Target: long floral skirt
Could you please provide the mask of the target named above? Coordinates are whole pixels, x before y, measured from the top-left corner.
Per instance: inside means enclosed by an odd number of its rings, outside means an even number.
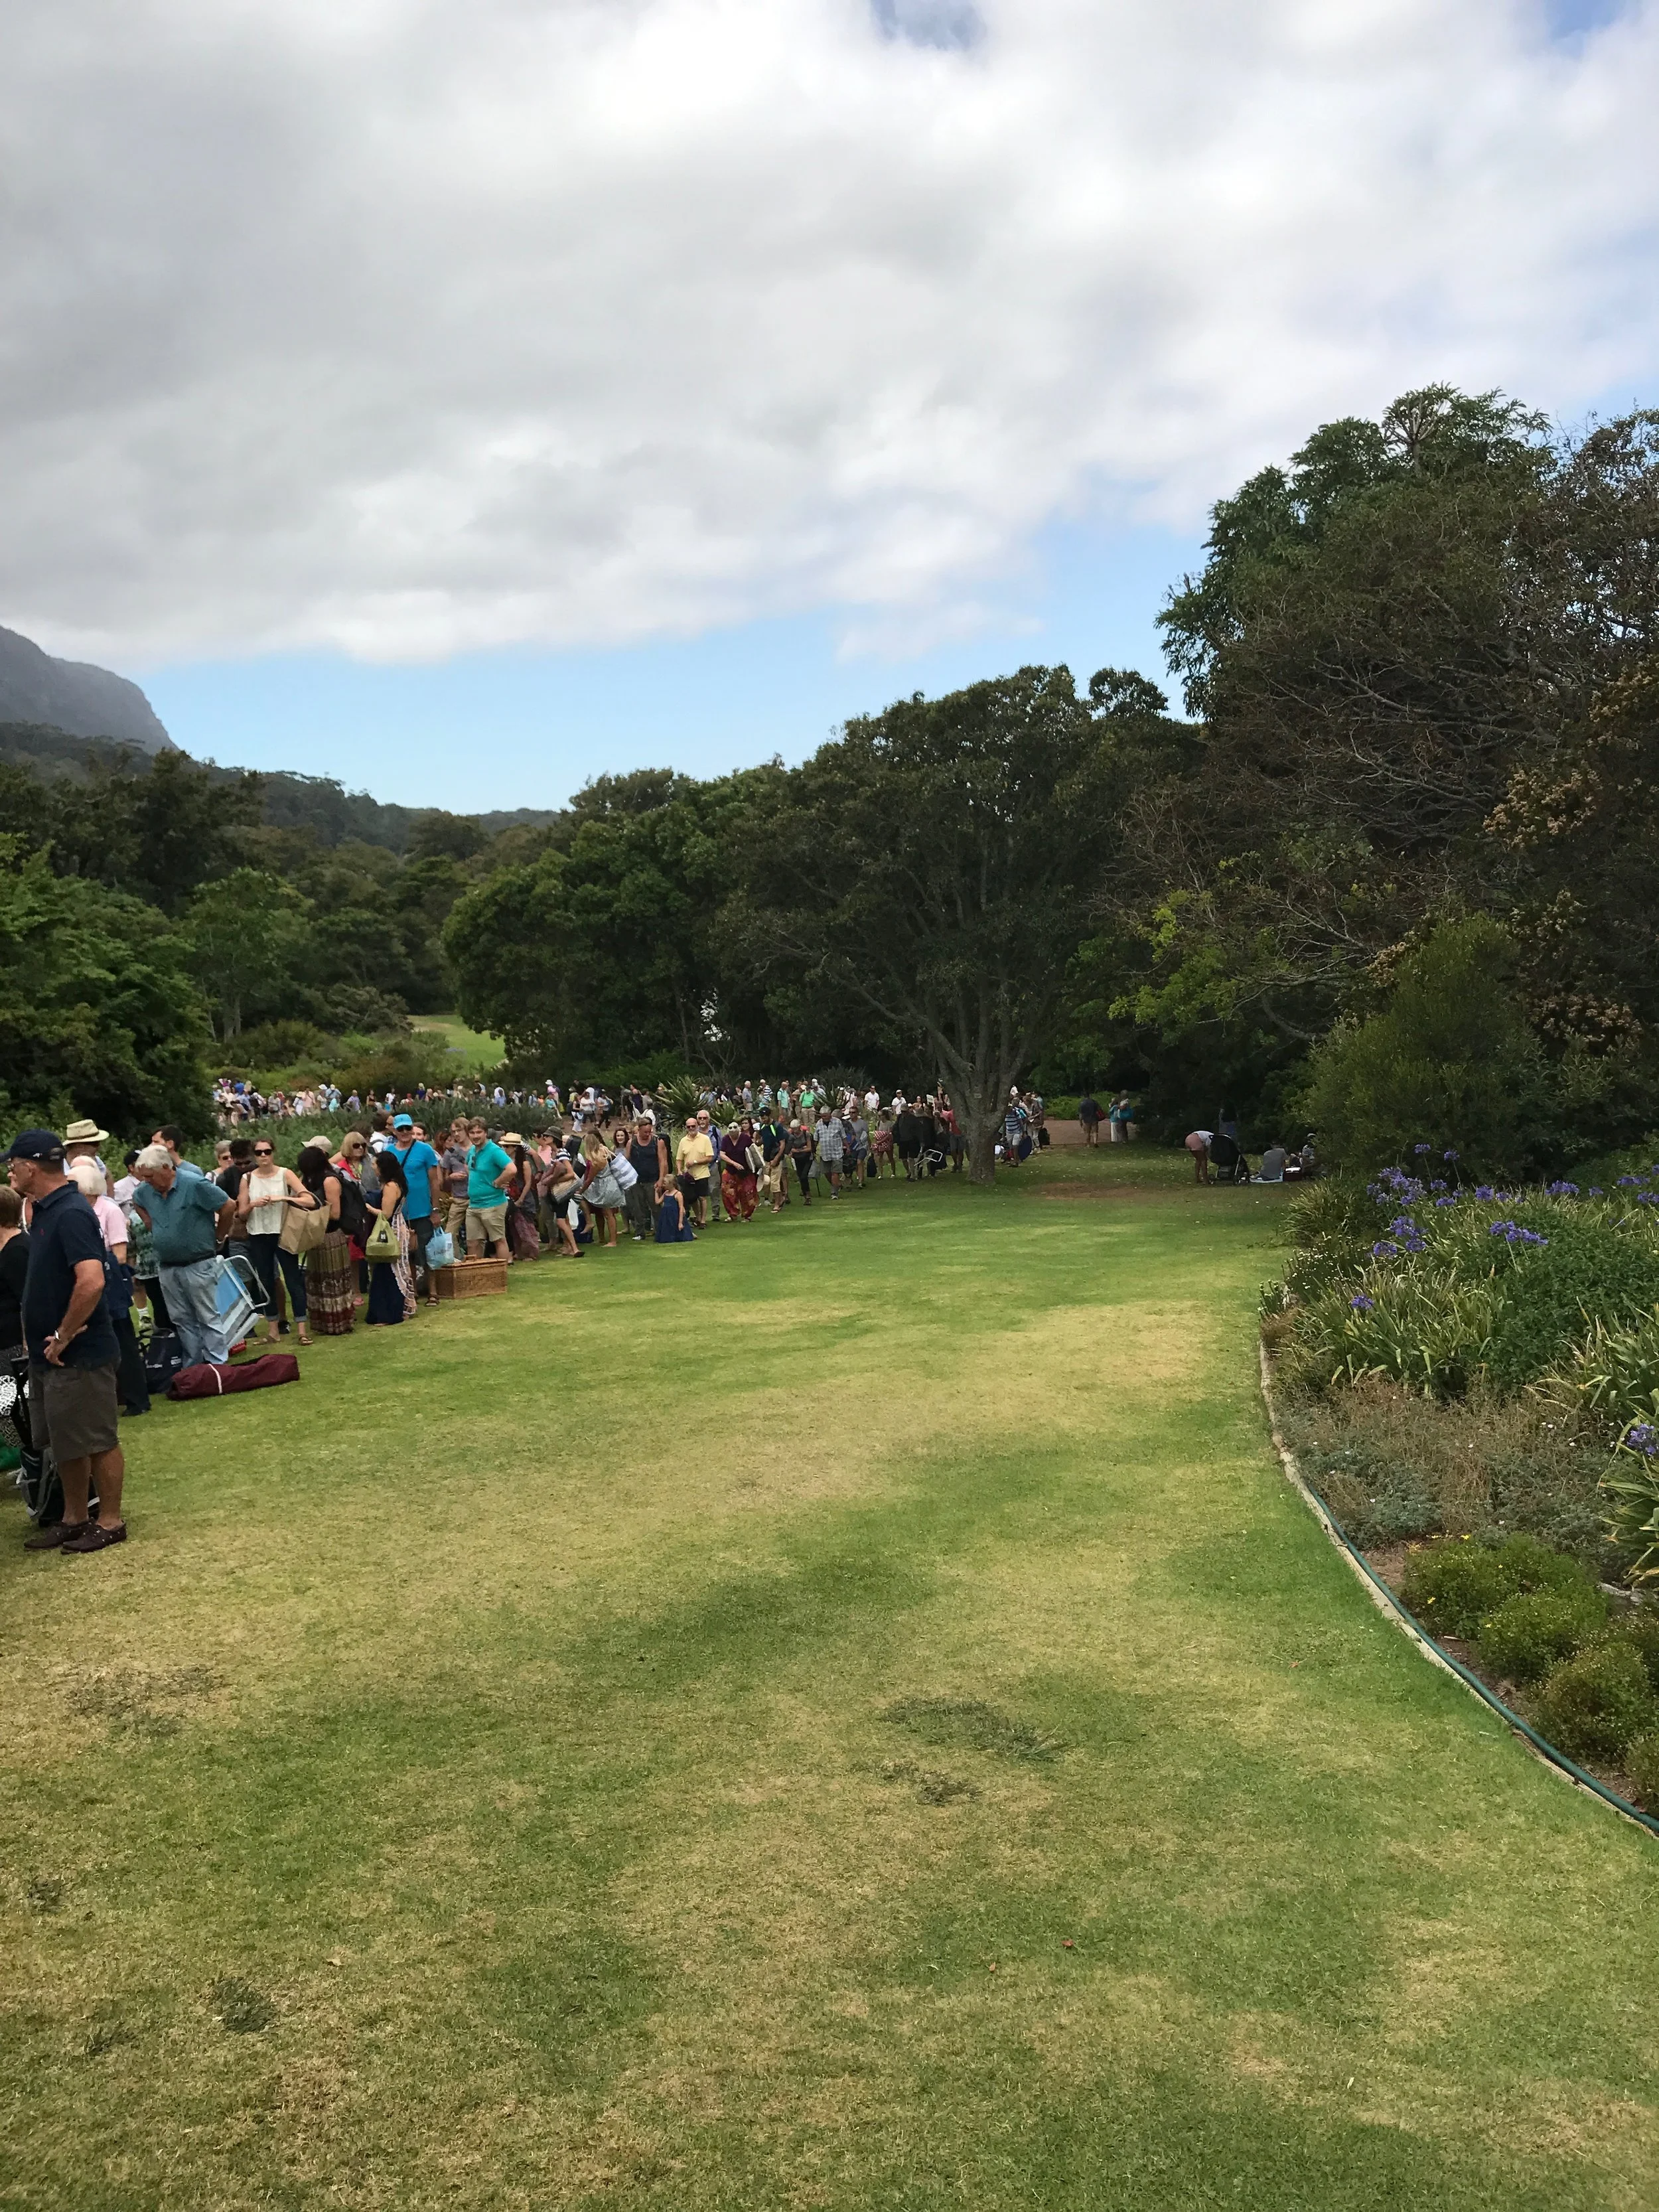
[[[313,1249],[306,1257],[306,1283],[310,1327],[319,1334],[341,1335],[352,1333],[356,1287],[356,1271],[349,1242],[342,1229],[332,1227],[320,1245]]]
[[[732,1218],[747,1220],[755,1213],[757,1194],[757,1178],[752,1172],[737,1173],[728,1166],[724,1170],[722,1176],[722,1198],[726,1211]]]

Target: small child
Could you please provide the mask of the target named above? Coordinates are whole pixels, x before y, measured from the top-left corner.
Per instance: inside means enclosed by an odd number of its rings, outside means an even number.
[[[659,1208],[654,1238],[659,1244],[696,1242],[688,1209],[696,1195],[696,1180],[688,1175],[680,1175],[671,1181]]]

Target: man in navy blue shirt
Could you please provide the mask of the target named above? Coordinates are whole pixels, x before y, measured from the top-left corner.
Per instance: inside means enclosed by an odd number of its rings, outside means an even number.
[[[31,1206],[29,1259],[21,1304],[24,1336],[30,1364],[30,1412],[37,1443],[51,1447],[64,1492],[63,1520],[27,1540],[26,1548],[79,1553],[100,1551],[126,1538],[121,1508],[125,1461],[118,1443],[116,1376],[120,1352],[106,1300],[105,1245],[95,1212],[64,1171],[64,1144],[52,1132],[35,1129],[21,1132],[8,1152],[10,1185]],[[98,1517],[89,1518],[88,1498],[94,1480],[100,1498]]]

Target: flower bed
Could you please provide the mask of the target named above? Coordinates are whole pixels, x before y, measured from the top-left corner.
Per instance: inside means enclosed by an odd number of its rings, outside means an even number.
[[[1287,1443],[1334,1521],[1424,1626],[1554,1746],[1622,1796],[1659,1812],[1659,1165],[1624,1174],[1601,1188],[1561,1182],[1527,1190],[1460,1185],[1449,1156],[1433,1172],[1392,1169],[1365,1187],[1334,1180],[1297,1198],[1295,1252],[1285,1280],[1265,1294],[1263,1322]]]

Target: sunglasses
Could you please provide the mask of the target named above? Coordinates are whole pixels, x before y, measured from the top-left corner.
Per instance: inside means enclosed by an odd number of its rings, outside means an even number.
[[[273,1158],[273,1149],[269,1146],[255,1146],[253,1150],[253,1158]]]

